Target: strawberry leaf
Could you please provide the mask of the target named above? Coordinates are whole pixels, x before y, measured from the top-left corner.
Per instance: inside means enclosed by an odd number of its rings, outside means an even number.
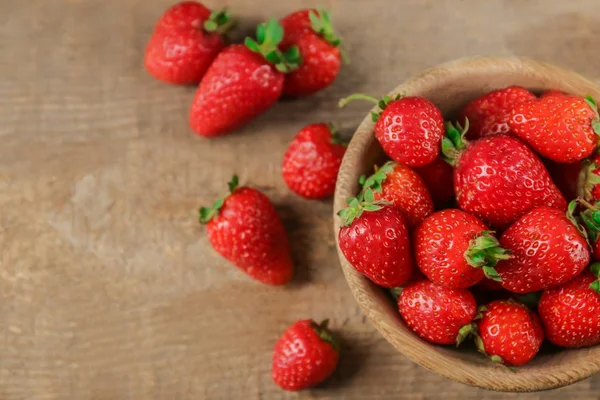
[[[468,338],[472,336],[476,336],[477,334],[477,325],[474,323],[469,323],[469,324],[462,326],[459,330],[459,332],[456,339],[456,346],[458,347]]]
[[[474,236],[469,243],[469,247],[464,254],[465,259],[469,265],[475,268],[482,268],[485,275],[488,279],[500,282],[501,278],[495,268],[500,260],[507,260],[511,258],[511,252],[501,247],[499,242],[495,236],[493,231],[481,231]]]
[[[210,32],[214,32],[220,34],[224,34],[228,31],[235,25],[235,21],[228,12],[226,8],[221,11],[213,11],[205,22],[203,27],[205,31]]]
[[[311,322],[311,327],[317,334],[321,339],[331,344],[335,351],[339,353],[340,349],[340,345],[338,340],[336,339],[328,328],[328,324],[329,320],[325,318],[318,326],[315,322]]]
[[[469,142],[464,138],[469,128],[469,120],[465,118],[465,125],[463,128],[459,122],[454,124],[449,121],[445,123],[446,136],[442,139],[442,144],[441,148],[443,157],[450,165],[455,166],[459,156],[466,148]]]
[[[244,43],[247,48],[254,52],[260,53],[260,47],[258,43],[253,39],[249,37],[247,37]]]
[[[296,46],[292,46],[285,55],[280,51],[278,47],[283,38],[284,32],[283,28],[276,19],[272,19],[263,24],[258,25],[256,32],[257,41],[246,37],[245,42],[246,47],[252,51],[260,54],[270,63],[274,65],[277,70],[283,73],[288,73],[293,71],[299,67],[301,63],[301,59],[300,54]]]

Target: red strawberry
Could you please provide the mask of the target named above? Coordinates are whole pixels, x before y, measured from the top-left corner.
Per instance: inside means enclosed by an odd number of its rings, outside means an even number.
[[[444,121],[440,110],[430,101],[421,97],[403,97],[399,95],[393,98],[386,96],[380,101],[372,97],[361,94],[354,94],[340,101],[340,108],[355,99],[362,99],[377,103],[382,111],[378,113],[372,112],[372,118],[375,123],[375,135],[386,154],[395,161],[411,167],[422,166],[433,162],[440,152],[440,142],[444,134]]]
[[[455,191],[459,207],[465,211],[476,216],[493,227],[504,229],[522,215],[533,208],[544,205],[566,210],[566,202],[560,192],[551,180],[549,174],[540,160],[529,148],[518,139],[502,134],[489,136],[470,143],[463,139],[468,127],[459,131],[450,122],[447,126],[447,137],[443,139],[442,150],[447,161],[455,166],[454,179]]]
[[[468,118],[470,126],[468,134],[469,140],[500,133],[509,133],[508,119],[513,108],[518,104],[535,99],[535,95],[524,88],[519,86],[511,86],[506,88],[492,91],[476,99],[467,105],[463,110],[461,114],[461,120]]]
[[[190,125],[197,134],[208,137],[222,135],[242,126],[269,108],[281,95],[283,88],[284,74],[296,67],[299,62],[299,54],[296,47],[291,47],[284,55],[276,49],[283,36],[283,30],[276,20],[271,20],[257,28],[257,42],[247,37],[244,45],[231,45],[224,49],[216,58],[205,74],[197,90],[190,112]]]
[[[303,61],[299,68],[286,76],[284,84],[284,94],[291,96],[302,96],[312,94],[325,88],[332,84],[339,72],[341,66],[342,56],[339,48],[341,41],[334,33],[329,13],[322,10],[300,10],[289,15],[280,21],[285,31],[285,35],[280,47],[286,52],[292,44],[298,47]]]
[[[313,320],[298,320],[285,331],[275,345],[272,363],[272,377],[275,383],[285,390],[292,391],[297,391],[315,386],[330,376],[337,366],[339,355],[339,346],[332,334],[327,328],[327,319],[318,325]]]
[[[413,168],[423,180],[428,190],[435,205],[439,208],[446,206],[454,197],[453,174],[453,168],[441,157],[437,157],[434,161],[421,167]]]
[[[477,308],[475,298],[467,289],[452,289],[440,286],[425,280],[409,284],[403,288],[398,301],[399,312],[409,328],[427,341],[438,344],[460,344],[465,337],[459,334],[462,328],[469,325],[475,317]]]
[[[508,260],[499,262],[496,268],[502,279],[501,283],[504,288],[517,293],[530,293],[565,283],[575,277],[587,266],[590,259],[590,254],[586,240],[579,232],[576,226],[563,211],[544,206],[531,210],[509,227],[500,238],[500,243],[502,247],[512,252],[512,257]],[[576,202],[571,202],[569,213],[573,211]]]
[[[600,119],[597,105],[594,99],[589,96],[584,99],[576,96],[564,95],[565,96],[551,95],[517,105],[512,112],[509,121],[509,125],[512,131],[531,146],[539,153],[545,157],[561,163],[568,163],[580,160],[591,155],[596,149],[600,132]]]
[[[347,147],[340,139],[332,125],[323,123],[309,125],[303,128],[291,142],[284,156],[282,170],[283,177],[288,187],[301,196],[311,199],[328,197],[333,194],[339,168]]]
[[[401,211],[406,219],[409,228],[413,228],[420,223],[429,215],[434,212],[434,206],[428,191],[421,177],[409,167],[390,161],[385,164],[367,179],[361,178],[361,182],[364,188],[371,188],[375,193],[375,200],[383,200],[389,202]]]
[[[212,12],[202,4],[191,1],[185,1],[177,4],[168,9],[160,18],[146,48],[144,63],[148,72],[156,78],[169,83],[180,84],[196,83],[200,81],[206,71],[217,55],[226,45],[222,35],[232,24],[231,18],[225,11],[219,12]]]
[[[580,164],[580,170],[578,178],[574,180],[577,187],[577,194],[588,201],[593,201],[600,200],[600,153],[595,153],[590,158],[583,160]]]
[[[542,295],[539,305],[539,313],[545,328],[546,335],[549,341],[557,345],[565,347],[585,347],[600,344],[600,282],[598,278],[600,274],[600,264],[592,264],[593,273],[589,271],[585,271],[574,279],[558,287],[546,290]]]
[[[343,225],[340,229],[338,237],[340,248],[348,261],[354,268],[379,286],[390,288],[401,286],[409,280],[413,269],[413,263],[408,228],[402,213],[396,207],[379,205],[375,202],[372,190],[368,189],[364,192],[364,200],[360,197],[349,199],[349,208],[340,211],[339,215],[342,219]]]
[[[537,354],[544,338],[544,333],[538,316],[526,306],[511,300],[496,300],[481,309],[483,317],[477,321],[478,336],[476,336],[476,343],[479,350],[490,357],[493,361],[512,366],[522,365],[528,362]]]
[[[551,160],[543,159],[543,162],[550,175],[552,180],[561,192],[568,202],[578,197],[578,182],[581,171],[581,163],[577,162],[565,164],[561,163],[557,163]],[[600,184],[600,175],[598,178]]]
[[[465,288],[475,285],[485,277],[496,280],[500,280],[494,268],[499,260],[505,260],[510,257],[507,251],[501,248],[497,239],[493,236],[493,232],[475,217],[457,209],[447,209],[435,213],[428,217],[416,230],[414,236],[415,255],[417,264],[423,273],[434,283],[451,288]]]
[[[201,207],[200,212],[200,222],[207,225],[209,240],[214,249],[220,254],[253,278],[263,283],[274,285],[283,285],[291,280],[293,272],[293,268],[287,235],[285,231],[281,220],[267,196],[257,190],[247,187],[238,187],[238,179],[235,175],[229,184],[230,194],[223,199],[219,199],[209,208]]]
[[[566,94],[560,91],[556,90],[550,90],[543,92],[540,97],[540,98],[544,98],[552,96],[565,96]]]

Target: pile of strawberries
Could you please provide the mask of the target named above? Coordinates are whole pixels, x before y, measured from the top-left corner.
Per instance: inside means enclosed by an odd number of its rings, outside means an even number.
[[[361,190],[339,214],[343,221],[339,234],[340,248],[351,265],[377,285],[390,289],[397,297],[399,313],[410,329],[429,342],[445,345],[461,343],[471,337],[479,351],[496,362],[511,366],[524,365],[536,355],[545,339],[558,346],[571,348],[593,346],[600,343],[600,263],[590,263],[600,260],[600,171],[597,149],[600,132],[600,122],[597,103],[590,97],[583,98],[554,91],[545,92],[539,97],[521,87],[513,86],[488,93],[466,105],[455,123],[445,122],[439,108],[422,97],[386,97],[380,101],[364,95],[354,95],[345,100],[361,98],[377,102],[381,111],[373,114],[376,137],[384,151],[392,160],[375,169],[373,176],[360,178]]]
[[[213,12],[198,2],[189,1],[176,4],[161,16],[146,47],[145,66],[149,73],[157,79],[174,84],[199,84],[188,116],[191,127],[198,135],[211,138],[227,134],[244,125],[268,109],[282,96],[294,97],[310,95],[331,85],[338,74],[342,63],[341,41],[334,33],[329,13],[322,10],[299,10],[279,20],[273,19],[257,26],[255,38],[246,38],[244,44],[227,45],[223,35],[234,25],[227,11]],[[200,223],[206,224],[209,240],[216,251],[257,281],[272,285],[284,285],[293,278],[293,269],[288,237],[281,220],[270,200],[265,194],[251,187],[241,187],[235,175],[229,183],[229,194],[212,205],[200,208]],[[339,345],[327,327],[327,320],[319,324],[307,319],[295,322],[276,343],[272,363],[273,380],[285,390],[298,390],[316,385],[328,377],[337,368]],[[283,179],[292,191],[308,199],[326,198],[333,194],[337,175],[346,147],[331,123],[314,123],[303,128],[290,143],[282,162]]]

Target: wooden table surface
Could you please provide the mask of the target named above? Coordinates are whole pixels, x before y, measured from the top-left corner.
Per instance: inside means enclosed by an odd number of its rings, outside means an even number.
[[[0,399],[98,399],[285,399],[289,398],[402,399],[597,399],[600,394],[600,375],[559,391],[524,395],[497,394],[457,384],[423,369],[396,352],[371,326],[353,300],[338,265],[331,224],[331,201],[305,201],[287,191],[280,174],[280,160],[287,143],[305,123],[332,120],[350,134],[370,106],[357,103],[341,111],[336,100],[355,91],[380,95],[413,74],[441,62],[469,55],[524,55],[556,63],[600,81],[600,14],[597,0],[465,0],[461,1],[407,0],[323,0],[318,3],[330,8],[352,61],[331,88],[313,97],[281,102],[242,131],[210,142],[193,135],[187,125],[188,107],[195,88],[169,86],[149,78],[142,66],[143,50],[155,21],[171,1],[123,0],[0,0],[0,293]],[[298,273],[295,283],[284,288],[270,288],[251,281],[214,253],[197,221],[196,210],[224,193],[229,176],[236,171],[243,182],[266,191],[277,206],[289,230]],[[341,364],[331,380],[321,388],[292,395],[280,391],[270,380],[270,358],[275,339],[297,318],[328,318],[343,341]],[[261,20],[317,3],[309,0],[211,0],[208,6],[227,4],[242,20],[237,40]]]

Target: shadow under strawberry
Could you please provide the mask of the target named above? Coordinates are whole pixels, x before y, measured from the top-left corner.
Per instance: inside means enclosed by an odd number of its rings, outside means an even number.
[[[302,222],[302,217],[300,213],[290,205],[280,203],[274,205],[278,213],[281,218],[289,238],[291,252],[294,268],[294,275],[289,285],[292,287],[299,286],[311,283],[310,265],[312,260],[310,256],[314,244],[307,232],[311,228]]]

